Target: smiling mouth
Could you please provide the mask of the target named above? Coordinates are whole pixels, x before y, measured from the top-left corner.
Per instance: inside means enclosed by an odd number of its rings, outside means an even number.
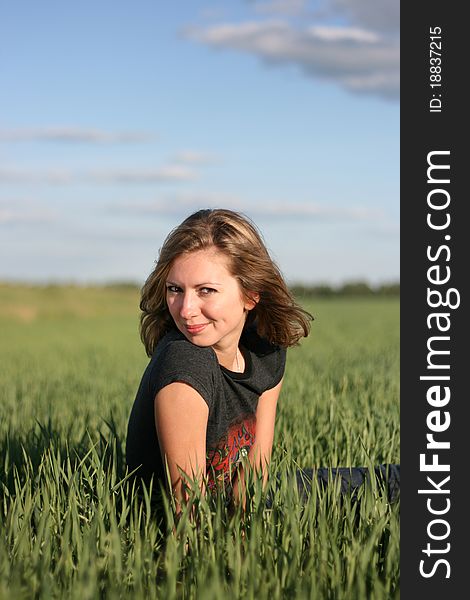
[[[207,327],[208,323],[203,323],[205,324],[191,325],[186,325],[184,326],[187,331],[191,334],[196,334],[200,333]]]

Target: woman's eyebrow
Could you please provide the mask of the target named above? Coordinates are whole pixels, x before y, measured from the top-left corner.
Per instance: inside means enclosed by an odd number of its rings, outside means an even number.
[[[221,283],[213,282],[203,282],[205,283],[200,283],[195,285],[194,287],[214,286],[222,286],[222,284]],[[172,285],[179,286],[182,285],[173,281],[167,280],[166,283],[167,284]]]

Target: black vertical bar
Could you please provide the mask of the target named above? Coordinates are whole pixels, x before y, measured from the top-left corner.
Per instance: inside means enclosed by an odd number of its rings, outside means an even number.
[[[420,3],[401,3],[401,281],[401,433],[402,445],[401,468],[401,598],[452,599],[467,596],[468,551],[465,543],[470,531],[470,485],[470,435],[467,406],[470,400],[465,384],[469,351],[466,346],[467,323],[465,310],[468,293],[470,231],[465,216],[470,199],[464,187],[469,153],[465,138],[469,129],[464,92],[470,54],[467,47],[468,37],[461,4],[430,0]],[[429,465],[434,459],[439,465],[434,472],[420,466],[420,454],[425,454],[424,464]],[[432,443],[427,435],[435,442],[449,443],[451,447],[427,448]],[[434,168],[428,173],[430,162],[451,168]],[[430,348],[450,353],[429,355]],[[445,404],[446,386],[451,397]],[[438,376],[450,379],[420,379]]]

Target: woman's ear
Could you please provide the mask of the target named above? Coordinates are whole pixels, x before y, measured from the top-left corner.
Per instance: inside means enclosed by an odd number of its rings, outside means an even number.
[[[249,292],[245,294],[245,301],[244,299],[245,306],[245,310],[249,311],[253,309],[258,303],[260,299],[260,297],[259,293],[255,292]]]

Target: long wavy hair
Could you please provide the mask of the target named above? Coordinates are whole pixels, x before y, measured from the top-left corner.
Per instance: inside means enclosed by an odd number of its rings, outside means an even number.
[[[167,307],[166,296],[166,281],[173,262],[178,257],[195,251],[214,248],[229,258],[228,267],[230,272],[238,281],[243,294],[247,300],[259,295],[258,303],[248,314],[245,326],[256,322],[257,333],[273,344],[285,347],[297,345],[300,339],[309,335],[312,316],[296,303],[279,269],[270,256],[259,231],[250,219],[240,213],[225,209],[202,209],[190,215],[168,235],[161,249],[154,269],[147,279],[142,289],[140,307],[142,312],[140,322],[140,334],[148,355],[152,355],[158,342],[167,332],[176,327]]]

